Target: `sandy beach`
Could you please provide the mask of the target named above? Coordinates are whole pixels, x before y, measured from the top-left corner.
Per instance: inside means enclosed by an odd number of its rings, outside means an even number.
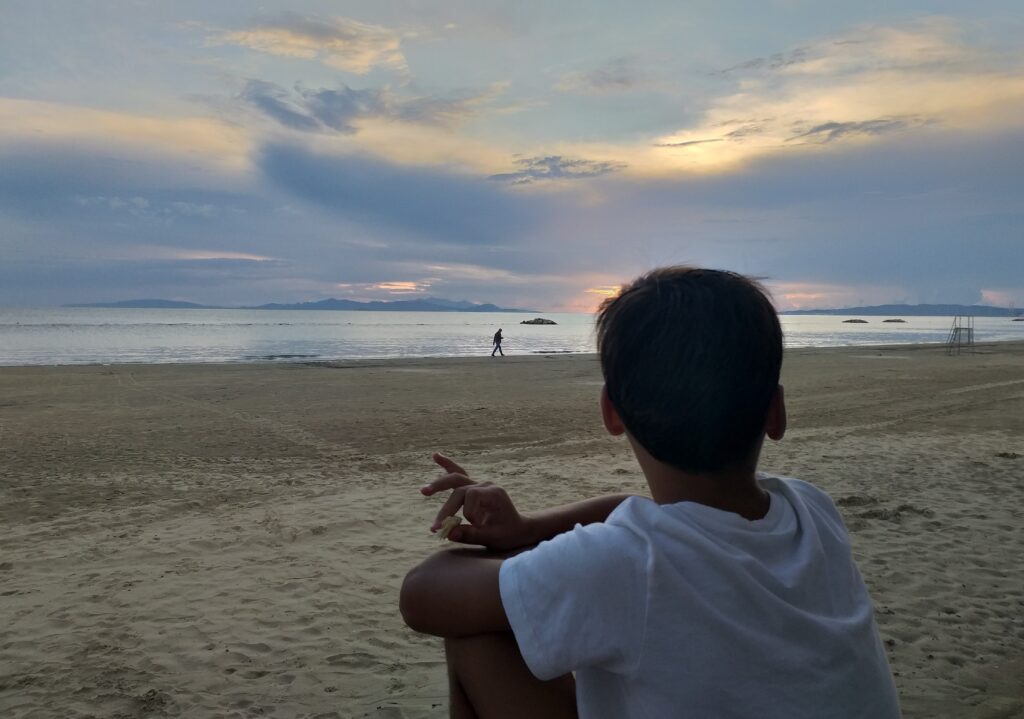
[[[445,675],[440,641],[407,631],[397,612],[397,594],[405,570],[440,545],[427,530],[439,500],[420,497],[418,487],[436,473],[429,454],[438,449],[459,460],[475,477],[501,482],[524,510],[620,490],[642,493],[646,487],[624,441],[604,435],[596,405],[601,378],[595,355],[302,364],[0,367],[0,717],[446,717]],[[791,422],[786,440],[766,447],[762,469],[812,481],[833,495],[850,526],[857,559],[872,593],[906,717],[1022,717],[1024,710],[1024,342],[979,346],[976,353],[950,357],[938,346],[788,351],[783,369]]]

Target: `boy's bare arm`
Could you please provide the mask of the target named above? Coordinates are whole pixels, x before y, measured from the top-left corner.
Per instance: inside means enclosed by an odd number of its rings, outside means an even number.
[[[631,495],[627,494],[616,494],[597,497],[566,505],[527,514],[525,517],[536,540],[530,544],[535,544],[570,530],[578,524],[584,525],[596,522],[603,522],[619,504]]]
[[[461,511],[469,523],[455,527],[447,537],[453,542],[482,545],[491,549],[506,550],[528,547],[572,529],[575,525],[603,521],[629,494],[608,495],[589,499],[563,506],[526,514],[520,514],[504,490],[487,482],[479,483],[471,480],[461,466],[443,455],[435,454],[433,459],[448,473],[422,487],[421,492],[428,497],[446,490],[453,490],[436,516],[430,531],[438,531],[444,519]]]

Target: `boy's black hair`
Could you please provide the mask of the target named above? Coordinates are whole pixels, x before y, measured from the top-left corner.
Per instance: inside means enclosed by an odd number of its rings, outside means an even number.
[[[623,287],[619,294],[602,302],[597,319],[598,348],[609,398],[630,434],[656,459],[690,473],[713,473],[741,466],[752,459],[762,440],[769,405],[779,381],[782,358],[782,333],[777,314],[763,287],[751,278],[725,271],[678,266],[655,269]]]

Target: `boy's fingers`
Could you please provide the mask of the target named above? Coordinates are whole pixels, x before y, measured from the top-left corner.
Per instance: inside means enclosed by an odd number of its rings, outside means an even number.
[[[498,508],[493,499],[493,487],[478,485],[465,494],[463,502],[463,515],[466,520],[475,526],[479,527],[487,523],[494,510]]]
[[[421,488],[421,493],[426,496],[430,496],[438,492],[474,484],[474,482],[463,474],[449,473],[429,483]]]
[[[463,505],[467,487],[457,487],[448,498],[436,517],[434,522],[431,526],[431,531],[437,531],[445,518],[455,515]]]
[[[433,453],[433,460],[449,473],[454,473],[468,476],[468,473],[457,463],[440,453]]]
[[[467,524],[463,524],[452,529],[448,536],[448,540],[455,542],[468,544],[485,545],[487,544],[485,537],[479,528]]]

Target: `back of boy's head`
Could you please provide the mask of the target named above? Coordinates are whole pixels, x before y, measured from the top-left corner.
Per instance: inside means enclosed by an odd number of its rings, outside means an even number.
[[[765,291],[757,282],[732,272],[685,267],[665,267],[642,275],[600,306],[597,321],[598,345],[608,396],[628,431],[655,459],[690,473],[714,473],[741,466],[752,458],[762,442],[769,405],[777,388],[782,360],[782,332],[776,312]]]

